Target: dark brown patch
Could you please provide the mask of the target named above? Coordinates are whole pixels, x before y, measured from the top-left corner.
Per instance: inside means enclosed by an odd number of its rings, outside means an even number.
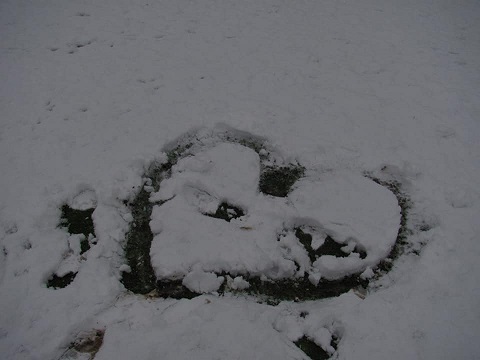
[[[262,171],[259,184],[260,191],[265,194],[277,197],[286,197],[290,191],[295,182],[303,176],[305,169],[301,166],[294,165],[290,166],[272,167],[267,167]]]
[[[92,215],[95,209],[93,208],[84,210],[80,210],[74,209],[69,206],[65,204],[61,209],[61,217],[59,227],[66,227],[68,232],[71,234],[83,234],[85,237],[85,239],[81,241],[81,255],[90,249],[90,245],[88,241],[90,234],[95,236],[94,226],[92,218]]]
[[[323,349],[314,342],[304,335],[303,337],[293,343],[304,352],[310,359],[315,360],[328,360],[331,356]]]
[[[48,279],[47,283],[47,287],[57,289],[64,288],[73,282],[77,274],[78,273],[70,272],[65,275],[61,277],[60,277],[55,274],[54,274]]]
[[[225,221],[229,222],[233,219],[235,219],[245,215],[244,211],[240,208],[229,204],[225,202],[222,202],[218,207],[215,213],[213,214],[205,214],[205,215],[216,218],[225,220]]]
[[[89,353],[92,360],[101,347],[103,343],[103,341],[105,330],[101,329],[99,330],[94,330],[86,334],[78,339],[72,344],[72,348],[81,353]]]

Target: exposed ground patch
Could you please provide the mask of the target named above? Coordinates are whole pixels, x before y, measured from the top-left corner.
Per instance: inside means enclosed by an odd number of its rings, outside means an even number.
[[[66,204],[61,207],[61,213],[60,222],[58,226],[65,229],[70,235],[81,235],[80,240],[80,251],[76,254],[85,256],[84,254],[91,248],[92,242],[95,238],[95,232],[92,217],[95,208],[91,208],[83,210],[75,209]],[[48,288],[59,289],[64,288],[72,283],[77,274],[77,270],[67,272],[64,276],[59,276],[55,273],[51,275],[46,284]],[[68,258],[74,255],[74,251],[71,247],[65,257]]]
[[[156,284],[156,296],[166,298],[183,299],[181,298],[191,299],[195,297],[201,295],[191,291],[182,284],[182,280],[159,280]]]
[[[286,197],[290,191],[295,182],[303,176],[305,169],[301,166],[289,165],[291,166],[268,167],[263,170],[260,177],[259,188],[262,193],[278,197]]]
[[[235,219],[245,215],[244,211],[240,208],[233,205],[231,205],[225,202],[222,202],[218,207],[215,213],[213,214],[205,214],[208,216],[216,218],[225,220],[225,221],[229,222],[233,219]]]
[[[149,226],[150,216],[153,206],[149,201],[149,193],[143,187],[134,200],[130,205],[132,213],[133,219],[130,230],[127,234],[127,242],[125,250],[126,259],[130,268],[130,272],[124,272],[122,276],[122,284],[129,290],[135,293],[142,294],[146,294],[155,289],[156,278],[150,260],[150,249],[153,236]]]
[[[217,293],[221,295],[228,293],[247,294],[256,297],[259,301],[267,303],[271,305],[276,305],[282,301],[293,301],[297,302],[334,297],[358,287],[364,287],[369,283],[356,276],[350,276],[334,281],[322,280],[318,285],[314,285],[309,281],[308,276],[300,279],[266,280],[256,276],[251,276],[248,274],[231,274],[226,272],[222,272],[215,275],[234,278],[240,275],[248,282],[249,286],[244,289],[233,289],[228,287],[226,280],[218,290]],[[190,290],[182,284],[182,279],[176,280],[165,279],[157,281],[155,289],[149,293],[155,297],[180,299],[185,298],[190,299],[202,295]]]
[[[178,156],[174,153],[170,153],[170,157],[168,162],[162,165],[153,164],[145,177],[145,184],[131,203],[127,203],[130,207],[133,218],[130,228],[127,234],[127,241],[125,249],[125,256],[130,269],[129,272],[123,272],[121,281],[126,288],[134,293],[141,294],[146,294],[151,292],[157,288],[156,283],[156,279],[150,259],[150,251],[153,234],[149,225],[151,214],[154,204],[149,201],[150,194],[149,190],[153,189],[158,190],[159,184],[165,175],[169,173],[172,166],[178,160]]]
[[[305,336],[303,336],[298,340],[293,343],[304,352],[310,359],[315,360],[328,360],[331,356],[330,354],[312,340]],[[336,350],[336,342],[333,338],[331,345]]]
[[[65,275],[60,277],[55,274],[54,274],[48,279],[47,283],[47,287],[57,289],[64,288],[73,282],[77,274],[77,273],[70,272]]]
[[[82,254],[90,249],[90,245],[88,240],[91,234],[95,238],[94,223],[93,225],[92,215],[95,209],[93,208],[84,210],[80,210],[74,209],[69,206],[65,204],[61,209],[61,221],[59,226],[67,229],[70,234],[84,234],[85,239],[81,241],[81,254]]]
[[[249,277],[245,276],[250,285],[250,287],[244,291],[263,299],[270,304],[277,304],[282,301],[297,301],[295,302],[335,297],[347,292],[359,286],[366,286],[367,282],[359,278],[359,276],[350,276],[337,280],[332,281],[326,280],[322,280],[316,285],[312,284],[307,275],[301,279],[287,279],[272,281],[265,281],[257,277]]]
[[[409,211],[412,205],[408,195],[403,191],[401,183],[395,180],[384,180],[376,177],[369,173],[364,175],[380,185],[390,190],[395,196],[401,209],[400,227],[399,228],[395,244],[387,257],[379,263],[376,269],[376,276],[379,277],[389,271],[393,268],[394,261],[404,253],[408,243],[407,239],[411,232],[407,224]]]
[[[295,230],[295,235],[302,245],[304,246],[308,253],[310,260],[312,263],[316,260],[321,256],[325,255],[329,255],[337,257],[348,257],[349,253],[341,249],[345,247],[345,244],[341,244],[337,242],[331,237],[328,234],[323,244],[316,250],[312,248],[312,235],[302,229],[303,228],[298,227]],[[358,253],[361,259],[366,259],[367,253],[357,245],[352,252],[354,253]]]

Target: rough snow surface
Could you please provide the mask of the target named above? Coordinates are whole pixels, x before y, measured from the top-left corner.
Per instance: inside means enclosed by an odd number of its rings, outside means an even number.
[[[250,283],[249,285],[248,281],[244,280],[242,276],[237,276],[232,280],[231,278],[227,280],[230,280],[229,286],[233,289],[236,290],[242,290],[246,289],[250,287]]]
[[[237,144],[220,143],[212,148],[180,160],[172,169],[170,177],[161,182],[159,192],[151,195],[151,201],[167,201],[153,208],[150,226],[155,235],[151,249],[151,261],[158,278],[178,278],[184,276],[196,265],[206,271],[225,272],[261,276],[273,279],[303,277],[304,273],[316,273],[319,279],[323,277],[330,280],[361,272],[368,266],[374,265],[387,256],[396,240],[400,219],[400,208],[393,193],[361,175],[348,172],[321,173],[320,179],[304,178],[287,198],[277,198],[259,193],[258,186],[260,167],[258,155],[252,150]],[[333,237],[337,242],[351,247],[349,256],[344,258],[324,255],[311,265],[306,249],[292,233],[285,236],[280,235],[287,227],[291,229],[308,225],[313,230],[315,249],[321,246],[327,234]],[[210,217],[223,201],[242,208],[245,215],[231,221]],[[358,253],[351,251],[356,245],[367,252],[366,259],[361,259]]]
[[[330,352],[329,333],[340,339],[333,357],[344,360],[383,359],[474,359],[479,357],[480,241],[480,160],[480,94],[480,9],[478,1],[385,0],[349,1],[211,0],[143,1],[3,0],[0,5],[0,355],[5,360],[60,360],[79,333],[105,328],[104,343],[94,359],[307,359],[293,343],[305,335]],[[319,249],[328,234],[344,242],[347,258],[322,257],[309,269],[312,284],[321,277],[364,269],[364,277],[391,245],[394,228],[398,225],[398,210],[389,192],[361,177],[364,171],[401,183],[412,202],[408,222],[410,250],[395,261],[389,274],[373,281],[361,299],[353,291],[336,298],[305,303],[258,304],[251,298],[206,295],[190,300],[161,300],[127,293],[120,280],[125,267],[125,235],[133,218],[128,204],[145,184],[143,176],[152,163],[167,163],[169,151],[185,133],[214,132],[217,123],[265,139],[280,152],[278,160],[304,164],[307,176],[285,200],[258,194],[258,155],[243,146],[211,144],[189,158],[182,159],[159,193],[151,195],[169,201],[154,209],[151,225],[155,232],[152,255],[157,276],[186,276],[198,267],[205,273],[221,270],[258,272],[272,277],[299,276],[312,265],[292,232],[297,224],[313,232],[312,248]],[[94,206],[96,244],[79,256],[79,239],[58,227],[63,204],[82,209]],[[208,217],[223,199],[245,209],[245,216],[228,222]],[[46,288],[49,277],[77,270],[74,282],[62,289]],[[356,257],[355,244],[365,247],[366,259]]]
[[[357,253],[351,251],[349,256],[344,258],[325,255],[316,260],[313,266],[323,276],[330,279],[338,278],[363,270],[369,265],[376,265],[379,261],[387,256],[396,240],[400,221],[400,208],[393,193],[361,175],[338,172],[321,174],[321,179],[314,181],[305,179],[299,183],[297,187],[289,197],[298,213],[298,217],[310,225],[316,226],[329,235],[337,242],[348,245],[347,249],[353,250],[356,245],[367,253],[366,259],[361,259]]]

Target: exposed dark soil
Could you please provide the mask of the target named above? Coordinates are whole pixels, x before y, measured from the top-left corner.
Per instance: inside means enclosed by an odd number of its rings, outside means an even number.
[[[127,261],[130,268],[130,272],[123,272],[121,281],[126,288],[134,293],[141,294],[147,294],[156,289],[156,284],[157,280],[150,259],[150,251],[153,234],[149,225],[152,210],[154,205],[159,205],[162,203],[152,204],[149,199],[150,194],[143,186],[132,202],[126,204],[130,207],[133,218],[130,228],[126,236],[127,242],[124,250]],[[179,152],[189,148],[190,147],[178,147],[167,154],[169,161],[161,165],[152,164],[148,172],[145,177],[157,192],[159,188],[159,185],[163,178],[168,177],[172,167],[179,159]]]
[[[329,353],[324,350],[314,342],[304,335],[303,337],[293,343],[302,350],[310,359],[315,360],[327,360],[332,356]]]
[[[149,200],[150,194],[142,188],[131,205],[133,220],[130,230],[127,234],[127,243],[125,249],[125,255],[131,271],[122,273],[122,284],[129,290],[135,293],[142,294],[146,294],[155,289],[156,278],[150,260],[150,249],[153,236],[149,225],[151,212],[154,205]]]
[[[159,297],[166,298],[183,299],[181,298],[191,299],[195,297],[201,295],[196,293],[189,290],[189,289],[182,285],[182,280],[164,280],[162,281],[158,281],[156,290]]]
[[[92,234],[95,238],[94,223],[93,225],[92,215],[95,209],[93,208],[82,210],[73,209],[69,205],[65,204],[61,207],[61,215],[60,222],[58,226],[66,229],[71,234],[80,234],[84,235],[84,239],[80,243],[80,254],[85,254],[90,248],[89,238]],[[73,282],[77,274],[78,273],[70,272],[61,277],[54,274],[47,280],[47,287],[57,289],[64,288]]]
[[[259,188],[262,193],[278,197],[286,197],[290,191],[295,182],[303,176],[305,170],[302,166],[290,165],[292,166],[270,167],[266,167],[262,172],[260,177]]]
[[[222,285],[218,291],[220,295],[228,292],[241,293],[246,293],[264,299],[267,303],[275,305],[282,301],[303,301],[335,297],[347,292],[354,288],[367,285],[366,281],[361,279],[357,276],[352,276],[333,281],[323,280],[316,286],[309,281],[307,276],[301,279],[285,279],[273,281],[263,281],[257,276],[251,276],[247,274],[232,274],[224,272],[216,274],[219,276],[229,276],[233,278],[242,275],[244,279],[249,282],[250,287],[244,290],[233,290],[226,288],[226,282]],[[182,279],[176,280],[163,279],[156,282],[156,293],[159,297],[166,298],[176,298],[174,299],[186,298],[190,299],[200,295],[191,291],[182,285]]]
[[[240,208],[229,204],[225,202],[222,202],[219,206],[214,214],[205,214],[205,215],[216,218],[225,220],[225,221],[229,222],[233,219],[235,219],[245,215],[244,211]]]
[[[61,277],[60,277],[55,274],[54,274],[48,279],[47,283],[47,287],[57,289],[64,288],[74,281],[77,274],[77,273],[70,272],[65,275]]]
[[[366,281],[362,280],[357,276],[353,276],[345,277],[339,280],[330,281],[328,280],[321,280],[317,285],[313,285],[306,276],[302,279],[288,279],[272,281],[263,281],[257,277],[248,277],[244,276],[250,284],[249,288],[245,290],[248,294],[266,296],[269,303],[274,303],[282,301],[303,301],[335,297],[347,292],[356,287],[366,285]]]
[[[325,255],[329,255],[337,257],[347,257],[350,255],[341,249],[346,245],[342,244],[336,242],[331,236],[327,236],[324,243],[316,250],[313,249],[311,245],[312,239],[312,235],[306,232],[300,228],[295,228],[295,235],[299,240],[308,252],[309,258],[312,263],[316,260],[321,256]],[[353,253],[358,253],[361,259],[365,259],[367,254],[365,251],[356,246],[353,251]]]
[[[61,207],[61,217],[59,226],[67,228],[67,231],[71,234],[83,234],[85,237],[85,239],[81,241],[81,255],[90,249],[90,245],[88,239],[91,233],[94,237],[95,235],[94,226],[92,218],[92,215],[95,209],[93,208],[84,210],[80,210],[74,209],[66,204]]]

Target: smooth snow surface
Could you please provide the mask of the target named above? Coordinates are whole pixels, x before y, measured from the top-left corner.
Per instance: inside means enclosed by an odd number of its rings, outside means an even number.
[[[71,342],[92,329],[105,330],[104,341],[94,359],[308,359],[293,343],[305,335],[337,359],[474,359],[479,357],[480,253],[480,141],[480,6],[478,1],[415,0],[317,1],[247,0],[243,1],[3,0],[0,5],[0,358],[8,360],[66,359]],[[311,283],[357,271],[367,278],[395,240],[400,211],[392,193],[362,176],[367,172],[385,181],[397,181],[409,199],[407,250],[383,277],[372,279],[366,293],[358,289],[335,298],[308,302],[284,302],[274,307],[242,295],[215,296],[221,281],[233,289],[247,288],[244,271],[272,278],[294,277],[308,271]],[[182,278],[188,288],[207,293],[191,300],[158,299],[127,293],[121,282],[121,272],[129,269],[124,256],[125,236],[133,217],[127,205],[145,185],[153,201],[168,200],[154,209],[150,226],[155,233],[151,253],[156,275]],[[185,134],[213,133],[220,128],[264,139],[271,145],[258,153],[238,144],[217,141],[180,160],[158,193],[143,177],[152,163],[166,163],[168,153]],[[277,163],[301,163],[306,173],[286,198],[276,198],[258,193],[259,159],[273,149]],[[64,203],[76,209],[96,208],[92,216],[96,231],[89,250],[81,254],[80,237],[58,227]],[[343,243],[347,258],[323,257],[312,263],[294,235],[296,225],[313,230],[312,248],[319,248],[327,235]],[[244,216],[228,221],[209,217],[223,200],[246,211]],[[62,289],[46,288],[50,277],[76,272],[74,282]],[[367,253],[364,260],[354,250],[357,245]],[[232,271],[223,278],[213,272]],[[338,338],[337,350],[330,339]]]

